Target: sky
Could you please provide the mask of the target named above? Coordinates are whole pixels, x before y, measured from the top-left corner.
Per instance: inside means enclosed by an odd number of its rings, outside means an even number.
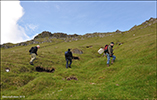
[[[157,2],[155,1],[48,1],[44,0],[46,1],[1,1],[1,42],[0,44],[9,43],[7,42],[14,43],[18,43],[33,39],[35,36],[43,32],[44,31],[48,31],[52,33],[63,32],[61,33],[72,34],[76,34],[83,35],[87,33],[102,32],[113,32],[117,30],[117,29],[121,31],[126,31],[128,30],[135,25],[138,25],[145,21],[150,19],[151,17],[156,18],[156,6]]]

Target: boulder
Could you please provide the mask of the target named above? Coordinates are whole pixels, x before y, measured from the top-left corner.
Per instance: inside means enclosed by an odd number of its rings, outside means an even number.
[[[72,49],[72,53],[79,54],[83,54],[83,51],[76,48],[74,49]]]
[[[116,30],[116,33],[121,33],[121,31],[120,30]]]
[[[78,80],[75,76],[71,76],[66,79],[68,80]]]

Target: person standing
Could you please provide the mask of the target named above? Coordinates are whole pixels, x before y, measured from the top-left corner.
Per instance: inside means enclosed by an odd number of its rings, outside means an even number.
[[[71,68],[72,61],[73,57],[72,53],[69,48],[68,51],[65,52],[66,65],[66,68],[69,68],[67,67]],[[70,61],[70,64],[67,63]]]
[[[36,58],[36,56],[37,54],[38,56],[37,51],[40,47],[39,45],[36,46],[31,48],[29,51],[31,55],[31,59],[29,63],[31,64],[29,65],[34,65],[33,62]]]
[[[111,56],[113,58],[111,62],[112,65],[115,60],[116,58],[117,57],[113,55],[113,49],[112,49],[114,45],[114,41],[113,43],[112,41],[108,47],[108,51],[106,52],[107,58],[107,67],[109,67],[110,59]]]

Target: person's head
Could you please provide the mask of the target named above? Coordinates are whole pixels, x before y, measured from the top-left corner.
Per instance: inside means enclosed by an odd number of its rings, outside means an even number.
[[[40,48],[39,44],[38,46],[37,44],[37,48]]]
[[[114,42],[110,42],[112,43],[109,45],[114,46]]]
[[[71,49],[68,49],[69,52]]]

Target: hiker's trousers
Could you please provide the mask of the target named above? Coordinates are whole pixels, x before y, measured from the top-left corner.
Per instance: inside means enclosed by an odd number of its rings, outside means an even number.
[[[70,59],[66,58],[66,67],[67,69],[70,65],[71,67],[72,61],[72,59]],[[67,63],[70,61],[70,64]]]
[[[109,64],[110,63],[110,55],[107,53],[106,52],[107,58],[107,64]],[[115,60],[116,58],[117,57],[113,55],[111,56],[113,59],[111,60]]]
[[[31,54],[31,58],[30,62],[33,63],[33,62],[36,58],[36,54],[34,53]]]

